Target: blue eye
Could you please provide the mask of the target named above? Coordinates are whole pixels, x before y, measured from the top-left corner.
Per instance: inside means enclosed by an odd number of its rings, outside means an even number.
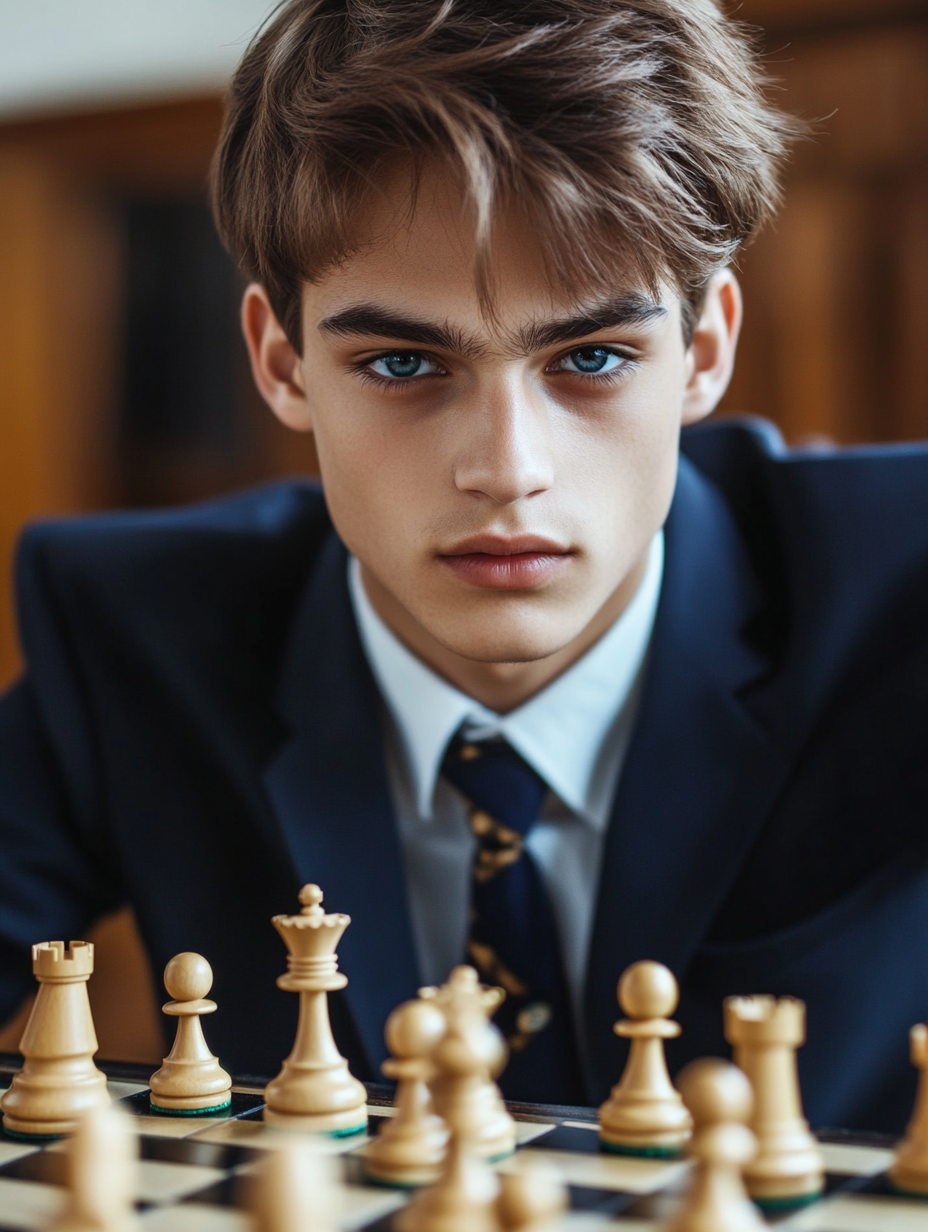
[[[574,350],[556,362],[556,370],[580,373],[586,375],[597,375],[614,371],[627,362],[624,357],[607,348],[598,346],[585,346]]]
[[[399,351],[380,356],[369,362],[369,368],[379,376],[399,380],[436,373],[441,371],[437,364],[418,352]]]

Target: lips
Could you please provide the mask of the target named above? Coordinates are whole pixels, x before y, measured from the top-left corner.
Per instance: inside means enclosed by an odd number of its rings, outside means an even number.
[[[573,556],[573,552],[554,541],[540,536],[522,535],[509,537],[494,535],[477,535],[461,541],[439,556],[439,560],[460,578],[473,585],[487,589],[516,590],[537,588],[550,581],[566,568]]]

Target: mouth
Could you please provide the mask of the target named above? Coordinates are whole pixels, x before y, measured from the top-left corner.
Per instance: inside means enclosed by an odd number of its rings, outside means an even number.
[[[463,540],[438,555],[438,559],[461,579],[481,588],[507,590],[521,590],[537,588],[550,581],[567,567],[574,554],[572,550],[553,540],[533,535],[506,536],[492,535],[479,535]]]

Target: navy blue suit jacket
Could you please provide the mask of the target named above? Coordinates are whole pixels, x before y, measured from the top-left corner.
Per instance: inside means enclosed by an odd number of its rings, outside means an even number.
[[[919,446],[791,456],[760,422],[719,422],[684,434],[684,456],[666,532],[665,575],[638,721],[614,805],[597,904],[586,997],[588,1097],[599,1101],[620,1072],[624,1045],[613,1036],[616,976],[643,956],[666,962],[680,976],[682,1038],[670,1048],[674,1066],[695,1055],[723,1052],[720,1000],[731,993],[794,994],[808,1002],[808,1042],[800,1056],[806,1108],[814,1124],[899,1129],[910,1111],[915,1076],[907,1058],[907,1028],[928,1016],[928,452]],[[354,625],[346,584],[345,555],[313,483],[286,482],[194,508],[44,524],[27,531],[18,561],[18,591],[27,673],[0,704],[0,1017],[31,987],[28,947],[37,940],[78,937],[98,914],[131,901],[156,971],[181,949],[202,952],[214,966],[217,1012],[209,1035],[225,1066],[240,1072],[274,1073],[293,1040],[295,998],[274,988],[286,957],[269,917],[294,908],[299,884],[320,882],[330,908],[353,916],[339,954],[350,985],[331,1005],[337,1039],[359,1077],[376,1079],[385,1017],[420,983],[384,762],[380,704]]]

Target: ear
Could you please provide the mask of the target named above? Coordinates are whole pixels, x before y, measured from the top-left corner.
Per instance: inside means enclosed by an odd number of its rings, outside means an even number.
[[[738,282],[730,270],[722,270],[710,280],[702,309],[687,356],[688,376],[684,397],[682,421],[684,425],[694,423],[711,413],[721,399],[731,379],[743,313],[742,297]]]
[[[259,391],[274,413],[286,426],[298,431],[312,431],[312,421],[300,359],[278,321],[263,286],[254,282],[246,288],[242,302],[241,321],[254,379]]]

